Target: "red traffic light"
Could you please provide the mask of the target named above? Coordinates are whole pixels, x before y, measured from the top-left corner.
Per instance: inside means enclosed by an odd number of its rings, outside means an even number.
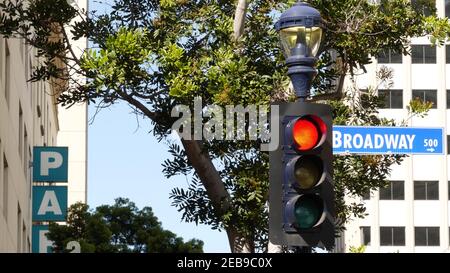
[[[269,153],[270,157],[269,232],[269,238],[272,243],[282,245],[332,248],[335,243],[335,211],[333,173],[332,132],[332,109],[329,105],[301,102],[280,105],[278,130],[280,138],[280,144],[277,150]]]
[[[296,119],[291,122],[293,122],[292,133],[292,137],[294,141],[295,148],[299,151],[305,151],[310,150],[316,147],[322,143],[325,139],[327,131],[326,125],[319,117],[312,115],[307,115]]]

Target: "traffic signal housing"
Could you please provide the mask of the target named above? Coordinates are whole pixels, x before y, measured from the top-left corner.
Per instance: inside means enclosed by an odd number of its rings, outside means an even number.
[[[324,247],[328,249],[333,248],[335,239],[334,218],[334,194],[332,164],[333,159],[332,150],[332,114],[331,107],[327,105],[302,102],[279,104],[279,146],[277,150],[270,152],[270,185],[269,208],[269,239],[273,244],[295,246]]]

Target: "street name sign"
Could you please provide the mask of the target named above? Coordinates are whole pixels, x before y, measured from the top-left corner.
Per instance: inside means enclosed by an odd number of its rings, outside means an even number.
[[[443,146],[444,133],[443,128],[413,127],[392,127],[370,126],[333,126],[333,153],[336,154],[426,154],[431,155],[444,154]]]

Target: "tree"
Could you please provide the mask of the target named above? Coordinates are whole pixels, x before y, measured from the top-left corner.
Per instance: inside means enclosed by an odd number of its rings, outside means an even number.
[[[192,239],[186,242],[180,237],[169,231],[162,228],[161,224],[153,213],[151,207],[145,207],[139,210],[134,203],[128,199],[122,198],[117,198],[114,205],[103,205],[96,208],[95,211],[89,211],[89,207],[85,204],[81,203],[74,204],[69,208],[68,213],[67,225],[59,225],[55,223],[51,223],[47,237],[54,242],[54,252],[65,252],[67,243],[71,241],[76,241],[80,243],[82,252],[111,253],[117,252],[124,253],[132,252],[143,253],[183,253],[192,252],[196,253],[203,252],[203,242],[196,239]]]
[[[215,104],[220,106],[242,104],[268,105],[272,101],[288,101],[293,99],[273,23],[277,13],[293,4],[292,0],[273,1],[269,0],[240,1],[220,0],[163,0],[113,0],[108,14],[98,14],[94,11],[88,16],[63,0],[34,0],[27,6],[20,0],[0,4],[2,9],[0,33],[9,37],[20,37],[38,49],[38,56],[42,58],[42,65],[35,68],[31,81],[53,78],[64,80],[57,100],[63,105],[69,106],[80,101],[95,102],[100,108],[123,100],[134,109],[135,113],[151,120],[153,124],[153,134],[161,141],[169,134],[174,120],[170,115],[171,109],[178,104],[192,105],[193,98],[200,95],[204,104]],[[227,233],[232,252],[265,251],[267,246],[267,230],[268,154],[259,150],[260,141],[201,141],[182,139],[181,144],[169,143],[169,150],[174,157],[163,162],[165,176],[184,175],[192,178],[187,189],[174,189],[171,196],[174,204],[183,213],[182,220],[210,225],[215,229],[224,229]],[[310,0],[309,2],[321,11],[325,24],[319,74],[315,81],[313,101],[330,99],[339,100],[333,103],[339,124],[393,124],[393,122],[376,118],[375,96],[361,96],[358,88],[344,89],[344,79],[371,62],[370,56],[377,56],[384,48],[408,54],[408,37],[430,34],[434,42],[442,44],[450,30],[447,20],[420,14],[424,4],[413,7],[405,0],[383,0],[378,4],[363,0]],[[351,215],[364,216],[363,204],[344,204],[344,194],[359,196],[384,184],[391,165],[402,159],[394,156],[350,157],[335,161],[338,212],[341,226]],[[68,33],[76,39],[86,37],[96,45],[79,57],[73,53]],[[371,105],[370,110],[361,108],[367,103]],[[88,82],[78,81],[79,77],[86,77]],[[330,50],[336,52],[337,57],[333,59]],[[357,172],[366,169],[374,170],[370,172]],[[363,113],[375,118],[364,118]],[[72,20],[76,15],[83,19]]]
[[[362,246],[356,247],[350,246],[349,248],[349,252],[352,253],[364,253],[366,249],[366,246],[364,245],[360,245]]]

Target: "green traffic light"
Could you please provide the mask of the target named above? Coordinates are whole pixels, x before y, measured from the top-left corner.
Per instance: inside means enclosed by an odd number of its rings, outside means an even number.
[[[321,218],[324,208],[322,199],[318,196],[313,194],[307,194],[299,197],[296,202],[294,208],[294,214],[296,222],[298,228],[303,229],[308,229],[314,227],[318,222]]]

